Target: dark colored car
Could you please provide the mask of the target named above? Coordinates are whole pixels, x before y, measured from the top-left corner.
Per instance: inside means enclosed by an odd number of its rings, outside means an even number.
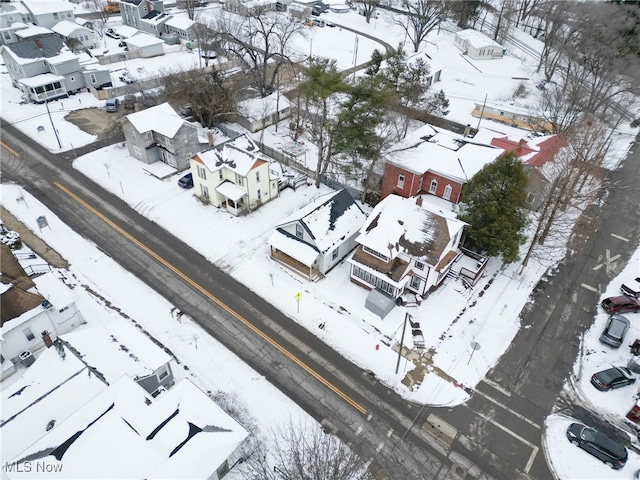
[[[618,367],[614,366],[614,367],[598,372],[594,373],[591,378],[591,382],[595,388],[601,391],[606,391],[630,385],[635,383],[636,379],[630,370],[625,367]]]
[[[193,180],[192,173],[188,173],[178,180],[178,185],[183,188],[188,189],[192,188],[194,185]]]
[[[628,457],[628,453],[625,447],[597,430],[579,423],[572,423],[567,430],[566,435],[570,442],[584,450],[599,459],[612,469],[622,469],[626,463]]]
[[[626,317],[616,314],[612,314],[609,319],[606,326],[599,339],[602,342],[614,348],[620,348],[626,334],[630,327],[630,322]]]
[[[626,295],[631,297],[640,298],[640,277],[636,277],[634,280],[626,282],[621,285],[621,291]]]
[[[610,297],[605,299],[601,302],[601,306],[609,313],[614,313],[635,312],[640,311],[640,298],[631,297],[626,295],[622,296]]]

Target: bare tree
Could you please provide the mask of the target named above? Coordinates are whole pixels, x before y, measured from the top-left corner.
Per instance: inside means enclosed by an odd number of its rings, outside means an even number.
[[[565,147],[560,149],[553,160],[544,165],[542,172],[548,183],[537,205],[537,209],[532,215],[532,238],[523,261],[523,269],[532,257],[548,258],[550,250],[557,249],[559,240],[567,239],[575,224],[576,212],[593,200],[601,184],[602,166],[610,146],[612,130],[600,121],[592,118],[573,125],[564,137],[567,143]]]
[[[208,67],[210,60],[216,56],[216,52],[220,49],[220,36],[212,22],[202,19],[198,19],[197,23],[194,26],[194,32],[197,44],[199,59],[199,65],[202,66],[203,61],[205,67]]]
[[[217,20],[215,29],[225,41],[224,46],[227,51],[242,62],[251,81],[263,97],[272,94],[280,69],[298,59],[299,54],[293,47],[296,37],[303,36],[304,26],[301,20],[288,15],[277,12],[257,12],[245,17],[223,13]]]
[[[178,7],[183,8],[187,14],[190,20],[195,20],[198,15],[198,9],[202,7],[207,5],[206,0],[181,0],[178,2]]]
[[[515,0],[499,0],[499,4],[495,14],[496,18],[496,21],[494,25],[494,32],[493,39],[500,43],[504,43],[507,39],[510,29],[515,22],[513,18],[517,13],[514,3]]]
[[[402,28],[414,48],[414,52],[418,52],[422,44],[426,39],[429,33],[436,29],[447,17],[448,13],[447,2],[440,0],[402,0],[400,8],[407,13],[401,14],[395,14],[392,22]]]
[[[369,23],[373,15],[380,3],[380,0],[358,0],[355,2],[358,6],[358,12],[364,15],[367,23]]]
[[[111,3],[106,0],[86,0],[85,5],[93,14],[94,19],[94,27],[99,33],[101,37],[103,37],[106,24],[111,15],[117,12],[111,12],[115,8],[112,3]]]
[[[294,424],[291,420],[288,424],[271,432],[269,444],[272,450],[267,449],[266,443],[262,443],[256,453],[248,458],[240,467],[244,480],[369,480],[373,478],[368,472],[364,463],[349,447],[334,435],[325,433],[318,427],[312,427],[302,423]]]

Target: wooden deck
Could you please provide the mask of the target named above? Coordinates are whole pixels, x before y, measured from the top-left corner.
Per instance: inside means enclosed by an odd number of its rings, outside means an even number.
[[[271,258],[281,264],[288,268],[303,278],[308,281],[316,282],[323,277],[316,267],[310,267],[300,262],[281,251],[271,248]]]

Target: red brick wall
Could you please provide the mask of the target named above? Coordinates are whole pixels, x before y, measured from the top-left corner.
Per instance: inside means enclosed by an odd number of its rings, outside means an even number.
[[[435,195],[444,199],[444,192],[447,185],[450,185],[452,189],[449,201],[455,203],[459,202],[460,193],[462,185],[450,179],[428,171],[425,173],[422,185],[422,192],[428,193],[433,179],[437,180],[437,186]]]
[[[382,183],[382,199],[393,193],[406,198],[416,195],[420,181],[420,175],[413,173],[394,165],[386,163]],[[404,186],[402,189],[398,187],[398,177],[400,174],[404,175]]]

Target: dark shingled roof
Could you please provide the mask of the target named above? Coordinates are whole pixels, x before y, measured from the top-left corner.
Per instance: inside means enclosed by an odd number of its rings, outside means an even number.
[[[354,203],[359,210],[360,208],[346,189],[342,189],[336,194],[321,204],[320,204],[314,209],[308,212],[301,220],[301,222],[311,237],[315,239],[311,231],[305,223],[304,218],[310,215],[314,212],[327,204],[331,204],[331,207],[329,221],[329,230],[333,230],[335,227],[335,223]]]
[[[21,58],[29,58],[33,59],[42,58],[49,58],[59,55],[64,46],[62,38],[56,34],[49,34],[30,38],[4,45],[4,47],[10,50],[17,56]]]
[[[0,327],[6,322],[21,315],[26,312],[40,305],[46,299],[40,295],[26,291],[35,285],[28,277],[25,271],[20,265],[7,245],[0,245],[0,257],[1,277],[2,283],[14,285],[1,295],[0,302],[2,306],[0,310]]]

